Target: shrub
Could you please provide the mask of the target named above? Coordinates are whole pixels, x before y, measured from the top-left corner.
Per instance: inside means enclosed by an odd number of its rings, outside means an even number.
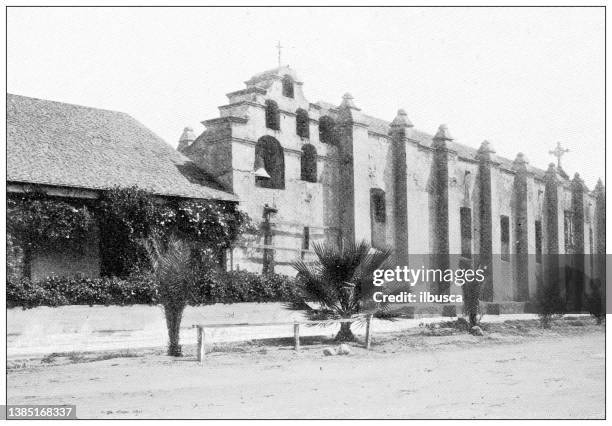
[[[141,277],[130,277],[124,281],[114,277],[93,279],[89,278],[63,277],[48,277],[42,281],[33,282],[26,278],[7,281],[7,306],[12,307],[20,306],[25,309],[40,306],[85,305],[117,305],[140,304],[151,304],[156,303],[156,296],[154,287],[151,282]]]
[[[536,305],[538,315],[543,328],[550,328],[552,319],[556,316],[561,315],[566,311],[556,283],[553,283],[543,287],[538,291]]]
[[[392,251],[388,248],[381,250],[374,249],[365,241],[357,243],[350,241],[345,241],[339,246],[315,243],[313,247],[318,259],[310,264],[300,260],[293,263],[294,268],[298,271],[300,295],[293,302],[295,308],[305,310],[307,316],[311,319],[326,317],[330,319],[350,319],[367,310],[373,294],[378,288],[373,283],[374,270],[383,269],[388,263]],[[351,322],[342,322],[335,338],[338,341],[354,341],[355,337],[351,330]],[[378,305],[371,313],[385,309],[385,306]],[[309,306],[308,301],[318,302],[319,307]]]
[[[605,319],[606,314],[604,305],[605,299],[603,292],[601,280],[597,279],[592,279],[590,282],[590,292],[587,296],[587,308],[589,312],[596,320],[597,324],[601,324]]]
[[[468,318],[470,327],[478,325],[484,314],[480,301],[482,285],[475,281],[474,283],[465,283],[462,287],[464,300],[463,307],[463,312]]]
[[[21,279],[11,280],[7,282],[7,307],[13,307],[20,306],[24,309],[33,308],[39,306],[58,306],[70,304],[70,302],[65,296],[58,292],[48,289],[44,286],[44,282],[38,282],[34,283],[25,277]]]
[[[297,296],[297,289],[294,278],[277,274],[270,274],[262,275],[245,271],[238,271],[222,272],[210,271],[200,275],[191,305],[218,303],[259,302],[290,302]]]
[[[41,281],[33,282],[26,278],[20,279],[9,279],[7,283],[7,307],[20,307],[25,309],[41,306],[84,305],[112,305],[157,304],[160,298],[151,274],[135,273],[123,279],[112,277],[101,278],[49,277]],[[218,303],[261,302],[288,302],[294,300],[298,293],[295,278],[277,274],[262,275],[245,271],[234,271],[226,272],[210,270],[200,273],[189,301],[189,305],[198,305]]]

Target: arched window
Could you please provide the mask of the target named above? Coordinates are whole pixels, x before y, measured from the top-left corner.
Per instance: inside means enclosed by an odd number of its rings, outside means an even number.
[[[334,130],[335,122],[331,117],[327,116],[322,116],[319,120],[319,138],[322,143],[331,144],[335,144],[335,139]]]
[[[317,182],[317,154],[316,149],[312,144],[307,144],[302,147],[301,166],[301,180],[312,182]]]
[[[266,100],[266,111],[265,115],[266,121],[266,127],[275,130],[279,130],[280,126],[280,114],[279,110],[278,105],[275,101],[271,100]]]
[[[255,169],[259,169],[262,165],[270,178],[255,176],[255,182],[256,186],[266,188],[281,189],[285,189],[285,175],[284,152],[282,147],[276,139],[270,136],[264,136],[258,140],[255,149]]]
[[[283,96],[291,98],[294,98],[294,84],[292,79],[289,75],[285,75],[282,80],[282,92]]]
[[[296,112],[296,131],[297,135],[303,138],[309,138],[309,117],[307,112],[303,109],[298,109]]]

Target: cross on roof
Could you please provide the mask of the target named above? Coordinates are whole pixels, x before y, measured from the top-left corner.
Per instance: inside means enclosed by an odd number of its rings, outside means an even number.
[[[278,66],[280,69],[281,65],[281,50],[283,47],[280,42],[279,40],[277,44],[275,47],[277,48],[278,52]]]
[[[556,157],[557,157],[557,167],[561,169],[561,157],[566,153],[570,151],[569,149],[563,148],[562,147],[560,143],[561,142],[558,142],[556,148],[553,150],[549,151],[549,155],[550,154]]]

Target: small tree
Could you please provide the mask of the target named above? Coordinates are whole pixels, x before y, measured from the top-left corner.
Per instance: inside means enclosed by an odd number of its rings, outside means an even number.
[[[479,317],[482,313],[480,305],[480,296],[481,284],[477,282],[473,282],[471,283],[465,283],[462,288],[463,292],[464,299],[464,303],[463,307],[464,313],[468,318],[470,327],[473,327],[479,324],[480,320]]]
[[[479,324],[484,313],[481,307],[480,303],[482,288],[482,283],[476,280],[469,282],[465,282],[462,287],[464,303],[463,304],[463,309],[464,313],[468,318],[470,328]],[[471,261],[460,257],[460,268],[464,269],[468,269],[472,268]],[[482,269],[480,265],[478,269]]]
[[[553,317],[561,315],[565,312],[564,302],[559,293],[559,290],[557,284],[553,282],[541,287],[537,294],[537,304],[536,302],[537,311],[541,324],[543,328],[550,328]]]
[[[595,318],[598,325],[602,324],[605,319],[606,314],[605,309],[605,295],[604,295],[602,283],[600,279],[590,279],[590,292],[587,296],[587,307],[590,314]]]
[[[294,262],[293,266],[298,271],[299,283],[301,295],[295,305],[299,309],[304,309],[311,320],[317,320],[346,318],[351,318],[364,310],[367,303],[372,301],[372,294],[380,288],[373,285],[373,277],[374,271],[385,267],[391,254],[391,249],[380,250],[374,249],[364,241],[358,244],[351,242],[345,242],[341,247],[325,244],[313,244],[313,249],[317,257],[316,262],[308,263],[301,260]],[[352,332],[350,322],[343,322],[336,337],[336,341],[353,341],[355,337]],[[319,308],[313,308],[308,302],[318,302]]]
[[[197,271],[193,264],[190,244],[171,234],[165,242],[157,236],[146,241],[145,246],[151,262],[152,275],[157,285],[158,298],[164,309],[169,338],[168,355],[173,356],[182,356],[182,351],[180,343],[180,326],[184,309],[192,298],[195,285],[197,281]]]

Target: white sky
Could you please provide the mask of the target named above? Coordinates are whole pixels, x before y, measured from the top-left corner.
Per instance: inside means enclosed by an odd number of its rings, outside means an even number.
[[[200,121],[218,116],[217,106],[227,104],[226,93],[243,88],[243,82],[256,73],[277,66],[276,41],[283,43],[283,64],[291,65],[304,82],[305,96],[312,102],[323,100],[337,104],[348,90],[365,113],[391,121],[398,108],[404,108],[417,128],[434,134],[440,123],[446,123],[457,141],[477,148],[483,139],[488,139],[499,154],[512,159],[522,150],[533,165],[542,168],[555,159],[547,153],[559,141],[572,151],[563,158],[564,169],[572,176],[577,170],[591,189],[604,170],[604,8],[219,8],[9,8],[8,13],[8,92],[17,94],[128,112],[175,147],[183,127],[190,125],[199,133],[203,128]]]

